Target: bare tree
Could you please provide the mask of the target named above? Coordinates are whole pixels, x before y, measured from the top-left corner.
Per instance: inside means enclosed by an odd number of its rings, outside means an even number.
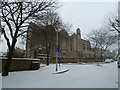
[[[56,37],[56,31],[62,30],[65,26],[66,25],[62,22],[61,18],[58,13],[52,10],[48,10],[47,12],[42,13],[42,15],[36,15],[38,16],[34,15],[34,19],[35,18],[38,25],[46,27],[45,28],[45,30],[43,36],[45,44],[46,43],[45,47],[46,46],[47,61],[47,63],[45,64],[49,65],[49,55],[52,48],[53,50],[53,45],[54,45],[56,40],[55,35]]]
[[[41,14],[41,13],[46,11],[54,7],[55,7],[56,3],[56,1],[50,0],[40,0],[40,2],[3,2],[1,3],[2,7],[1,11],[2,23],[2,31],[5,39],[7,43],[8,48],[9,52],[8,50],[8,55],[7,62],[3,70],[2,74],[3,76],[7,76],[9,71],[9,69],[12,59],[15,47],[17,40],[20,36],[24,36],[27,31],[27,30],[23,28],[26,27],[28,22],[29,22],[33,19],[31,17],[34,15],[39,14],[37,13]]]
[[[64,23],[63,23],[61,18],[57,12],[55,11],[53,11],[53,8],[52,10],[48,10],[48,11],[41,14],[42,15],[36,15],[38,16],[34,15],[36,21],[38,25],[45,26],[49,26],[50,25],[54,27],[56,29],[60,29],[64,28]]]
[[[117,35],[118,37],[118,52],[117,57],[119,57],[120,53],[120,19],[119,21],[120,15],[119,16],[120,12],[120,9],[118,8],[118,14],[116,13],[110,13],[107,17],[106,15],[105,22],[107,25],[108,23],[108,27],[109,27],[111,32],[114,31],[115,31],[119,34]],[[119,6],[120,3],[118,3],[118,7]]]
[[[37,24],[41,26],[46,26],[50,25],[56,29],[60,30],[64,29],[68,31],[69,31],[72,26],[73,25],[71,25],[67,22],[63,22],[60,16],[56,11],[57,10],[55,10],[51,9],[53,10],[48,10],[48,11],[43,13],[40,15],[36,15],[32,16],[34,17]]]
[[[117,28],[120,27],[120,20],[119,22],[117,13],[110,13],[110,14],[106,16],[104,21],[108,24],[108,28],[109,27],[111,31],[118,31],[116,32],[120,33],[120,30]]]
[[[110,33],[109,31],[100,29],[101,30],[95,30],[91,32],[88,36],[88,41],[89,39],[91,43],[93,48],[95,49],[95,56],[97,56],[97,54],[100,54],[101,58],[103,58],[104,52],[113,44],[117,41],[117,36]]]

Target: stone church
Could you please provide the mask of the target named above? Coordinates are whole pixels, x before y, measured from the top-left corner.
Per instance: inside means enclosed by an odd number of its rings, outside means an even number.
[[[28,28],[27,37],[28,38],[26,42],[26,57],[31,57],[33,58],[36,53],[36,55],[41,54],[46,54],[46,45],[50,45],[50,57],[55,57],[57,52],[54,49],[54,48],[56,44],[56,35],[57,33],[52,26],[51,28],[50,26],[45,28],[46,27],[41,27],[36,25],[36,24],[31,23]],[[58,31],[58,41],[59,47],[62,52],[61,54],[60,52],[60,56],[66,58],[77,58],[88,57],[92,57],[92,54],[90,42],[81,38],[81,31],[78,27],[75,34],[69,35],[66,30],[62,29],[64,30]]]

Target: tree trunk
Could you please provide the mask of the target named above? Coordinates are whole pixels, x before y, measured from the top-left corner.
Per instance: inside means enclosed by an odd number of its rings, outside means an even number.
[[[49,65],[49,47],[47,47],[47,58],[46,65]]]
[[[47,65],[49,65],[49,51],[47,51]]]
[[[9,50],[7,58],[7,61],[3,63],[6,63],[3,65],[5,65],[2,70],[2,76],[8,76],[9,75],[9,71],[12,60],[14,49],[15,48],[11,48],[11,50]]]
[[[34,54],[34,58],[37,58],[37,51],[35,49]]]
[[[47,58],[46,65],[49,65],[49,60],[50,48],[50,44],[45,44],[47,45],[46,48]]]
[[[7,61],[3,63],[6,63],[3,65],[5,65],[2,70],[2,76],[8,76],[9,69],[12,61],[12,56],[13,54],[12,53],[14,52],[10,51],[8,52]]]
[[[101,50],[101,63],[103,60],[103,54]]]

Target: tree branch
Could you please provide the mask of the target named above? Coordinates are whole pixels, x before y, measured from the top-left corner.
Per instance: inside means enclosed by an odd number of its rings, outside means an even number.
[[[120,33],[119,29],[117,29],[117,26],[116,28],[115,23],[112,23],[112,27],[119,33]]]
[[[6,23],[9,28],[12,39],[13,37],[13,32],[11,27],[12,27],[9,22],[10,21],[6,19],[6,15],[5,17],[3,10],[4,12],[4,9],[2,9],[2,14],[3,16],[2,17],[3,19]],[[9,15],[9,12],[8,13]]]
[[[17,37],[21,36],[25,33],[27,33],[27,31],[25,31],[17,35]]]
[[[10,51],[10,43],[8,38],[5,32],[4,28],[2,28],[2,32],[7,42],[7,44]]]

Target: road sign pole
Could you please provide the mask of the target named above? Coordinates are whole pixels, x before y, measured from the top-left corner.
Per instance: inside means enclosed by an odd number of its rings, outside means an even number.
[[[58,71],[58,51],[56,51],[56,71]],[[56,37],[56,44],[58,47],[58,29],[56,33],[57,34]]]

